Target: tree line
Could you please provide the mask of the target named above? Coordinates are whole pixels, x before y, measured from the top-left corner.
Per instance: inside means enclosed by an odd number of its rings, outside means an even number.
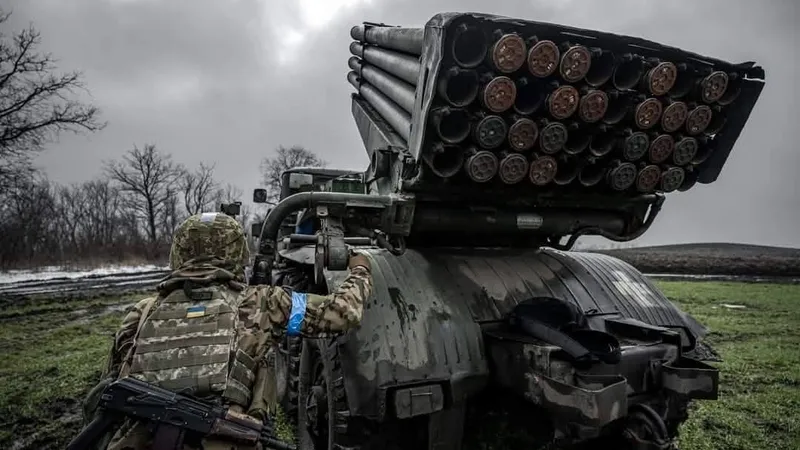
[[[105,162],[100,176],[86,182],[63,185],[53,182],[32,163],[36,155],[47,148],[62,133],[95,133],[109,125],[100,119],[101,109],[77,99],[79,91],[87,91],[80,72],[60,73],[51,55],[37,51],[40,40],[39,32],[31,25],[24,30],[7,33],[4,27],[11,14],[0,9],[0,269],[56,264],[93,264],[111,262],[166,261],[173,232],[183,219],[193,214],[218,210],[220,204],[246,200],[240,187],[215,179],[215,164],[205,162],[190,168],[173,159],[172,155],[151,143],[129,149],[121,158]],[[278,148],[272,157],[263,158],[261,169],[271,200],[275,201],[280,190],[280,175],[283,170],[298,166],[324,166],[324,162],[311,151],[295,146]],[[264,211],[252,211],[243,204],[238,219],[245,228],[254,219],[262,220]]]

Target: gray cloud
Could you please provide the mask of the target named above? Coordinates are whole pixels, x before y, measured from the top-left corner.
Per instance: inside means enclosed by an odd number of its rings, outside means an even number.
[[[798,35],[794,29],[798,13],[794,0],[754,3],[740,0],[674,1],[609,0],[519,1],[492,2],[490,10],[485,0],[389,1],[356,2],[333,13],[327,25],[309,29],[300,2],[245,0],[19,0],[12,3],[14,29],[32,20],[42,32],[45,49],[57,55],[63,67],[83,69],[94,100],[111,124],[102,133],[89,137],[65,136],[39,159],[53,179],[60,181],[77,181],[98,174],[103,159],[118,157],[135,143],[153,142],[186,164],[215,160],[218,174],[248,191],[259,182],[258,162],[278,145],[301,144],[315,151],[333,165],[359,169],[368,162],[350,114],[350,87],[346,80],[350,26],[366,20],[421,27],[430,16],[440,11],[479,11],[635,35],[731,61],[755,60],[767,69],[767,86],[718,182],[669,196],[661,217],[641,243],[704,241],[733,241],[800,246],[798,181],[796,175],[800,162],[792,133],[798,122],[791,108],[800,102],[796,86]],[[291,34],[304,39],[298,47],[286,48]]]

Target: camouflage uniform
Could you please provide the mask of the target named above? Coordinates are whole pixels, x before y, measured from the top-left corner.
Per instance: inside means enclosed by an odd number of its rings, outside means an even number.
[[[171,389],[182,390],[187,382],[197,388],[198,378],[207,377],[206,386],[223,388],[222,402],[236,410],[263,419],[274,405],[274,381],[264,356],[273,339],[285,331],[295,334],[318,337],[344,331],[361,323],[363,301],[371,294],[372,280],[368,260],[360,254],[351,259],[350,275],[334,293],[325,296],[292,292],[286,288],[267,286],[245,286],[243,268],[250,258],[241,225],[225,214],[207,213],[188,218],[179,228],[174,237],[170,255],[170,266],[174,271],[158,285],[158,296],[143,299],[126,315],[114,339],[103,381],[88,395],[86,415],[91,415],[96,396],[107,383],[118,377],[132,376]],[[110,440],[108,450],[135,450],[149,448],[152,435],[142,424],[126,421]],[[207,294],[205,307],[183,306],[192,304],[186,285],[202,288],[217,287],[217,294]],[[201,445],[185,442],[184,448],[222,449],[245,448],[204,438]],[[203,320],[188,320],[194,307],[217,312],[214,324]],[[174,339],[183,340],[181,344],[169,343]],[[180,338],[175,338],[176,330],[182,330]],[[181,367],[180,361],[190,361]],[[181,326],[195,327],[190,330]]]

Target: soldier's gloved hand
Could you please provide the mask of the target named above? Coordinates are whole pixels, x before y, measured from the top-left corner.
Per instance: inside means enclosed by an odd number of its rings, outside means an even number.
[[[351,250],[349,259],[348,264],[348,268],[351,269],[357,266],[363,266],[370,270],[371,270],[371,266],[368,258],[364,255]]]

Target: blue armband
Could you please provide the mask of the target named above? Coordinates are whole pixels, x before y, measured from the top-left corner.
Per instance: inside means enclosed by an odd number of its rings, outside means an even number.
[[[302,293],[292,292],[292,306],[287,325],[287,334],[290,336],[296,336],[300,335],[304,318],[306,313],[307,301],[307,293]]]

